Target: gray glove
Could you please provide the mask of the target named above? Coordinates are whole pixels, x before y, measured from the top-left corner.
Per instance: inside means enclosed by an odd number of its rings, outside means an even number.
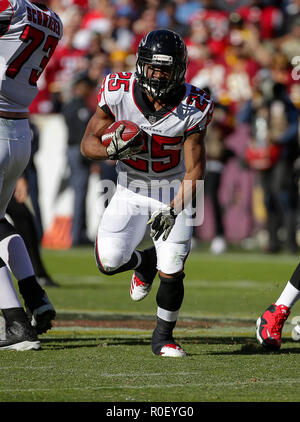
[[[170,206],[159,210],[153,213],[147,224],[151,226],[151,230],[150,235],[154,240],[158,240],[160,236],[164,233],[163,238],[164,242],[167,239],[173,226],[174,226],[177,215],[176,215],[173,207]]]
[[[106,149],[109,159],[116,160],[128,159],[141,151],[143,147],[143,140],[141,136],[142,131],[141,130],[134,136],[128,141],[124,141],[122,138],[122,134],[125,128],[125,125],[120,125],[114,133],[112,140]]]

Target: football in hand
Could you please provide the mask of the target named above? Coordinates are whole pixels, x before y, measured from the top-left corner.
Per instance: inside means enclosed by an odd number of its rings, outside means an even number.
[[[137,135],[140,130],[139,126],[137,125],[133,122],[126,120],[121,120],[113,123],[105,129],[104,133],[102,136],[101,140],[104,146],[107,147],[110,143],[112,140],[114,133],[116,130],[120,125],[124,125],[125,127],[123,132],[122,133],[122,140],[126,142],[133,138],[136,134]],[[143,145],[146,138],[146,136],[145,132],[141,131],[140,142]]]

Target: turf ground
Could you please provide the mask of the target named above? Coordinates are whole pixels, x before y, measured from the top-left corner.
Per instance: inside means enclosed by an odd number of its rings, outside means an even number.
[[[2,351],[0,365],[0,402],[104,402],[108,403],[165,402],[298,402],[300,390],[300,343],[295,342],[291,336],[293,317],[300,316],[300,302],[296,304],[284,328],[282,349],[279,353],[266,353],[257,344],[255,338],[255,322],[260,313],[276,299],[298,263],[298,257],[281,254],[273,256],[256,253],[230,252],[216,258],[202,249],[193,250],[186,264],[185,297],[175,335],[188,354],[184,359],[164,358],[152,355],[150,341],[155,322],[157,278],[151,293],[144,301],[136,303],[129,298],[130,272],[106,278],[96,268],[92,248],[76,248],[65,251],[43,251],[43,256],[50,273],[60,286],[56,288],[48,288],[47,292],[57,311],[57,319],[52,330],[41,336],[42,350],[24,352]]]

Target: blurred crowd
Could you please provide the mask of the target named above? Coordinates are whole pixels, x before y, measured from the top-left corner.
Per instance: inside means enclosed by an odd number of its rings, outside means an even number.
[[[289,252],[297,252],[299,243],[297,238],[299,202],[298,175],[300,168],[298,157],[299,134],[300,86],[300,0],[171,0],[49,0],[49,5],[62,19],[64,26],[64,35],[49,64],[39,80],[39,93],[30,109],[32,114],[60,113],[64,116],[69,132],[69,146],[68,157],[71,169],[75,175],[78,168],[86,166],[85,171],[74,177],[74,187],[82,180],[83,202],[89,173],[88,164],[83,162],[79,154],[79,144],[85,125],[97,106],[97,90],[106,74],[113,72],[134,71],[137,46],[144,35],[152,30],[162,28],[172,29],[181,35],[186,42],[189,60],[186,81],[209,91],[214,98],[216,105],[214,118],[207,135],[207,177],[205,190],[208,200],[210,223],[195,231],[195,236],[210,239],[212,252],[220,253],[226,250],[227,241],[240,241],[251,236],[261,222],[255,220],[255,215],[259,213],[252,204],[253,190],[258,197],[261,192],[266,216],[263,223],[268,235],[267,251],[276,252],[281,250],[283,239]],[[239,209],[244,208],[244,228],[238,236],[232,228],[232,221],[239,217],[232,205],[231,212],[226,212],[229,202],[233,205],[239,202]],[[85,239],[77,235],[72,244],[82,244]],[[77,219],[84,220],[85,216],[81,214]],[[81,209],[77,203],[75,209]]]

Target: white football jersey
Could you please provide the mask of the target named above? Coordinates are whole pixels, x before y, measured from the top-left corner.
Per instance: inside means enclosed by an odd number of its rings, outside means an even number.
[[[37,81],[50,59],[62,35],[63,30],[61,20],[53,11],[42,5],[25,0],[1,0],[0,6],[0,111],[27,112],[29,106],[37,94],[38,90],[37,85]]]
[[[149,186],[153,180],[169,182],[173,180],[182,180],[185,172],[184,151],[183,147],[186,137],[191,134],[205,129],[212,117],[213,101],[206,92],[189,84],[185,84],[185,93],[181,99],[171,107],[163,109],[157,112],[147,109],[147,104],[143,102],[140,88],[137,86],[134,74],[126,72],[108,74],[99,92],[99,106],[117,120],[130,120],[137,124],[148,136],[142,152],[127,160],[118,161],[117,168],[119,175],[119,183],[124,184],[120,175],[126,175],[127,186],[138,187],[145,183]]]

